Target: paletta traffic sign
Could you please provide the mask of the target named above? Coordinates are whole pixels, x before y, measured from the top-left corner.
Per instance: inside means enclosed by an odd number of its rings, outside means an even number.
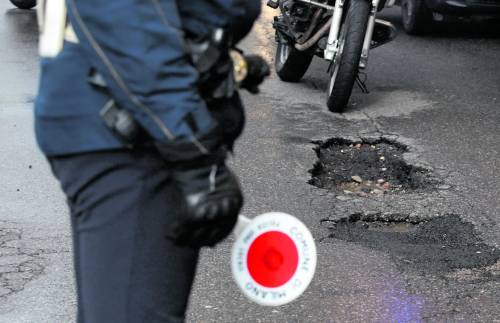
[[[258,216],[251,220],[241,216],[238,225],[235,230],[236,240],[233,246],[231,264],[233,276],[238,286],[249,299],[259,304],[267,306],[278,306],[291,302],[300,296],[306,289],[313,278],[316,267],[317,255],[314,240],[310,232],[302,222],[289,214],[278,212],[270,212]]]

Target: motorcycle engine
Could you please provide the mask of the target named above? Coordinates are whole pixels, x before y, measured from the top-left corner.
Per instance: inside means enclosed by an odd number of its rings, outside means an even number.
[[[294,31],[292,32],[299,33],[304,31],[308,28],[313,11],[310,5],[290,0],[282,2],[282,12],[286,17],[287,22],[289,23],[289,28]]]

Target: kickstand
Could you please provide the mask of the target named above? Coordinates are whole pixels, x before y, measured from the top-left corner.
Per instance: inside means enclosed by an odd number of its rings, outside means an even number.
[[[356,83],[359,87],[363,93],[368,94],[369,92],[369,91],[366,85],[367,78],[367,74],[365,73],[360,72],[356,77]],[[365,76],[364,77],[363,81],[360,76],[361,75]]]

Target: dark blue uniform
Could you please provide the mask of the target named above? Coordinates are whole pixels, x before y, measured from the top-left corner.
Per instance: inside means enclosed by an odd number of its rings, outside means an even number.
[[[66,42],[62,52],[54,58],[42,58],[40,86],[35,105],[35,123],[37,139],[41,150],[48,156],[53,170],[67,196],[72,218],[78,300],[78,321],[89,323],[126,322],[183,322],[186,307],[198,256],[197,248],[178,247],[165,237],[169,223],[178,211],[179,194],[170,182],[170,172],[163,155],[149,145],[131,148],[105,125],[98,111],[111,99],[134,116],[151,139],[166,145],[181,142],[196,151],[210,150],[211,140],[200,140],[210,135],[220,126],[198,92],[198,72],[193,66],[185,45],[185,35],[201,38],[220,26],[231,31],[235,42],[248,32],[260,9],[260,0],[154,0],[148,1],[126,0],[67,0],[69,19],[79,39],[79,43]],[[103,90],[91,85],[87,79],[95,70],[104,78],[107,88]],[[167,149],[173,160],[182,160],[183,149],[177,150]]]
[[[184,39],[186,33],[202,35],[218,27],[230,26],[240,39],[248,30],[259,11],[259,0],[191,0],[187,1],[159,0],[145,1],[123,0],[106,1],[100,0],[67,0],[70,20],[79,38],[80,44],[66,43],[63,52],[56,57],[42,60],[40,86],[35,106],[37,140],[43,152],[50,156],[119,148],[125,146],[106,128],[98,112],[110,98],[108,94],[97,90],[88,83],[88,75],[91,68],[96,68],[107,82],[111,96],[121,106],[131,112],[153,138],[167,143],[174,139],[200,137],[209,132],[216,126],[197,90],[198,73],[190,63]],[[98,54],[87,36],[87,30],[103,52]],[[196,133],[186,123],[187,114],[196,125]],[[79,17],[85,24],[86,30],[82,30]]]

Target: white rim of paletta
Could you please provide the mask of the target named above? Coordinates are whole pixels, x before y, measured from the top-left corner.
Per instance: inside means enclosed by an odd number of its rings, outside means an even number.
[[[270,212],[255,217],[243,230],[238,236],[233,246],[231,264],[233,276],[237,284],[244,294],[251,300],[261,305],[268,306],[277,306],[286,304],[296,299],[305,291],[312,280],[316,269],[317,257],[315,242],[308,228],[298,219],[288,214],[280,212]],[[298,256],[298,262],[296,270],[288,281],[280,286],[271,288],[263,286],[251,277],[247,262],[248,253],[253,242],[260,236],[271,231],[277,231],[285,234],[291,239],[297,248]]]

